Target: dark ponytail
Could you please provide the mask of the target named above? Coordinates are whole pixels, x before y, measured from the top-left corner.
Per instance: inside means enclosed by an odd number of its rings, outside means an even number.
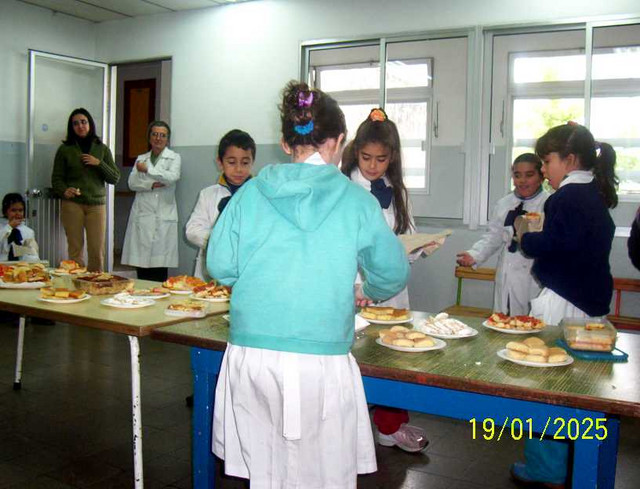
[[[606,143],[597,143],[589,130],[585,127],[574,122],[550,128],[542,137],[537,140],[535,150],[536,154],[543,159],[552,152],[557,152],[562,159],[573,153],[577,157],[581,169],[593,171],[596,183],[600,193],[607,207],[612,208],[616,207],[618,202],[617,189],[619,181],[615,173],[616,153],[612,146]]]

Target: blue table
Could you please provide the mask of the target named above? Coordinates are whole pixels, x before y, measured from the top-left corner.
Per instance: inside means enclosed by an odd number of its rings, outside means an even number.
[[[495,420],[496,429],[492,437],[511,436],[512,427],[518,435],[520,422],[524,427],[524,438],[530,430],[536,440],[541,432],[573,440],[572,487],[576,489],[597,488],[614,488],[619,430],[618,415],[640,417],[640,382],[636,379],[639,365],[632,353],[640,351],[640,336],[621,333],[617,344],[631,354],[628,364],[608,364],[577,361],[569,367],[537,369],[514,364],[500,359],[495,353],[515,337],[484,329],[475,318],[464,318],[466,322],[480,330],[479,335],[471,339],[450,341],[444,350],[422,354],[406,354],[389,350],[374,343],[379,327],[370,325],[365,336],[354,343],[353,353],[360,365],[368,402],[463,420],[477,419],[477,437],[483,437],[482,420],[490,418]],[[216,383],[228,330],[225,320],[218,316],[209,319],[160,328],[152,332],[152,338],[191,346],[191,360],[194,378],[193,451],[193,484],[196,489],[213,487],[214,475],[214,457],[211,452],[212,410]],[[540,335],[549,344],[559,335],[559,330],[549,330]],[[593,420],[599,420],[599,428],[585,433]],[[600,441],[594,435],[603,435],[605,428],[608,435]]]

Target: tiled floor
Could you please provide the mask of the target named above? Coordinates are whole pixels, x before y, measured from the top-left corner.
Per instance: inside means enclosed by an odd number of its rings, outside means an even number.
[[[12,391],[17,327],[0,323],[0,488],[43,489],[82,488],[109,489],[133,487],[131,438],[129,349],[126,337],[90,329],[58,324],[54,326],[28,325],[25,340],[23,387],[19,392]],[[379,472],[359,478],[358,488],[403,489],[425,488],[436,489],[494,489],[517,487],[509,480],[508,466],[521,455],[522,444],[511,441],[492,443],[471,440],[468,423],[417,414],[412,414],[412,422],[426,427],[431,442],[425,454],[410,455],[393,448],[378,448]],[[144,339],[141,342],[145,488],[190,488],[190,420],[191,410],[185,406],[184,398],[192,392],[188,348]],[[640,486],[640,422],[623,418],[616,489],[632,489]],[[248,488],[244,481],[222,477],[215,485],[225,489]]]

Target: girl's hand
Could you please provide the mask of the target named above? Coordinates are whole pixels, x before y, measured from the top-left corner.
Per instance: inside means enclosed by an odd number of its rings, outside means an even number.
[[[77,196],[81,195],[80,189],[78,188],[68,187],[64,192],[63,196],[67,199],[71,199]]]
[[[11,228],[15,228],[19,226],[25,220],[23,219],[13,218],[15,219],[10,219],[8,223],[9,224]]]
[[[136,164],[136,168],[138,172],[145,173],[147,173],[148,169],[146,162],[142,161],[138,161]]]
[[[100,164],[100,160],[93,156],[89,154],[82,154],[81,158],[83,163],[86,165],[93,166],[97,166]]]
[[[361,284],[354,285],[355,302],[357,307],[364,307],[373,304],[373,301],[364,295]]]
[[[461,252],[463,253],[458,253],[456,256],[456,260],[459,265],[466,267],[470,267],[475,265],[476,263],[475,259],[467,252]]]
[[[154,182],[152,185],[152,189],[161,188],[166,186],[166,185],[160,182]]]

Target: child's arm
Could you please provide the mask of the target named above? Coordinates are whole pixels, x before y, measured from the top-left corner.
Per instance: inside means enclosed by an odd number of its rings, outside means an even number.
[[[385,300],[398,294],[406,285],[409,278],[410,270],[404,248],[399,240],[388,226],[382,214],[377,209],[372,207],[377,212],[370,212],[362,225],[358,241],[358,257],[364,280],[362,290],[366,297],[375,300]]]
[[[166,185],[170,185],[176,182],[180,179],[181,171],[181,158],[179,154],[175,154],[175,158],[171,159],[171,164],[166,168],[157,168],[159,167],[150,165],[147,171],[148,175],[155,180]]]
[[[206,260],[208,274],[224,285],[233,286],[237,280],[239,275],[238,260],[237,249],[238,251],[238,241],[240,229],[240,223],[237,204],[240,199],[236,198],[231,200],[222,214],[215,224],[208,242]]]
[[[511,240],[512,234],[507,231],[504,226],[505,215],[499,212],[497,205],[493,217],[488,224],[488,231],[466,252],[472,257],[476,264],[482,263],[489,259],[496,252],[507,242]]]
[[[200,193],[197,202],[191,215],[186,225],[186,236],[188,241],[200,248],[205,248],[217,216],[217,202],[212,201],[208,203],[203,189]],[[214,215],[210,217],[210,210]]]

